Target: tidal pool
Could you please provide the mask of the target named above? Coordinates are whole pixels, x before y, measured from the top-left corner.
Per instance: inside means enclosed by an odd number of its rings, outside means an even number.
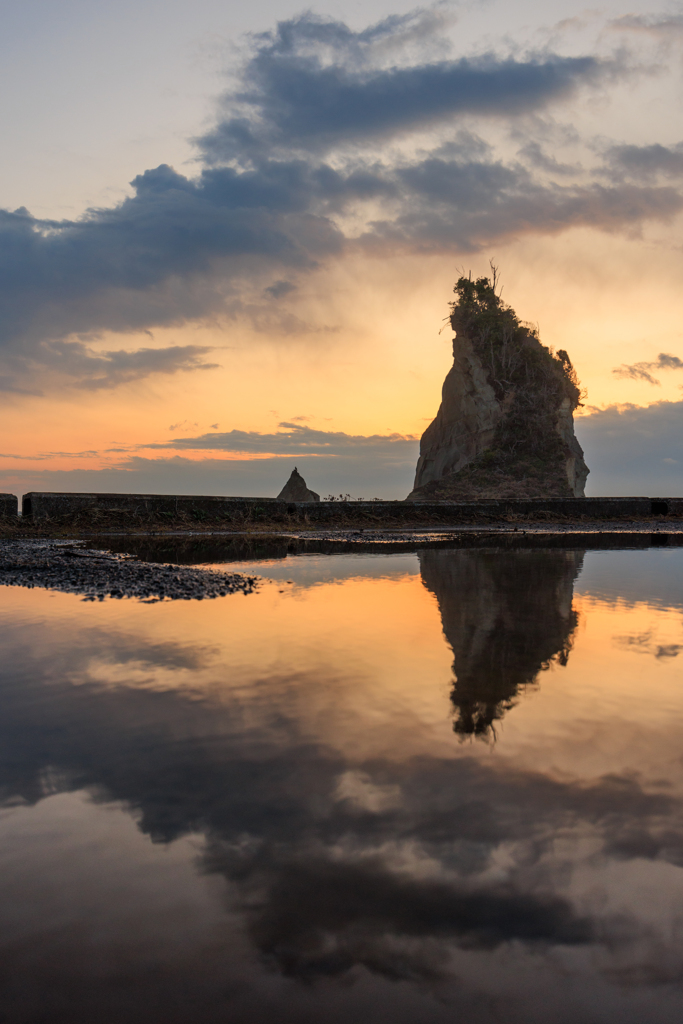
[[[255,592],[202,601],[83,601],[75,594],[0,586],[0,1021],[4,1024],[206,1024],[375,1024],[549,1024],[679,1024],[683,987],[683,547],[601,550],[437,546],[379,553],[222,552],[216,541],[202,560],[264,578]],[[200,557],[179,547],[178,561]],[[159,558],[173,560],[167,541]]]

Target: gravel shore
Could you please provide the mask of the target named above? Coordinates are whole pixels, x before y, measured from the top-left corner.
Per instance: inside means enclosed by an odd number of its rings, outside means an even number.
[[[0,541],[0,585],[36,587],[83,595],[83,599],[91,601],[113,598],[135,598],[150,603],[165,599],[178,600],[195,600],[210,599],[239,592],[246,594],[253,592],[258,582],[257,577],[184,565],[148,563],[133,556],[89,549],[76,541]]]

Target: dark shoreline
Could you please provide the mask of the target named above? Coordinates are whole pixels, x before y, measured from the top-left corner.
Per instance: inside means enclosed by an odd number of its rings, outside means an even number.
[[[654,523],[558,525],[543,524],[448,527],[415,530],[343,529],[319,531],[213,531],[189,530],[160,533],[123,531],[68,538],[22,537],[0,537],[0,585],[56,590],[81,595],[85,601],[112,598],[136,598],[143,601],[210,599],[238,592],[249,595],[258,585],[258,577],[215,568],[219,564],[280,560],[301,555],[380,554],[415,552],[430,549],[449,548],[509,551],[517,549],[614,550],[683,547],[683,527],[661,522]]]
[[[0,585],[53,590],[80,595],[87,601],[134,598],[149,604],[164,600],[200,600],[221,597],[236,593],[251,594],[259,582],[256,576],[211,569],[193,567],[179,563],[168,564],[167,560],[147,561],[132,554],[88,547],[83,541],[28,540],[0,540]]]
[[[272,535],[315,538],[332,537],[356,538],[360,535],[390,537],[422,536],[429,533],[453,536],[476,533],[526,535],[533,534],[640,534],[664,532],[670,535],[683,534],[683,515],[621,516],[608,517],[566,516],[553,513],[509,513],[498,515],[470,515],[459,518],[416,513],[412,516],[392,517],[386,514],[375,516],[345,510],[338,519],[321,523],[306,520],[303,516],[253,519],[229,523],[219,520],[197,521],[184,516],[161,520],[153,515],[78,514],[51,519],[34,519],[30,517],[0,517],[0,539],[81,539],[130,537],[241,536],[259,536]]]
[[[610,529],[558,529],[546,527],[524,529],[504,528],[454,528],[439,530],[404,530],[400,531],[370,530],[358,531],[346,530],[306,532],[239,533],[233,532],[120,535],[100,538],[110,551],[132,554],[149,562],[171,560],[187,564],[242,562],[283,559],[289,556],[319,554],[374,554],[408,552],[435,548],[542,549],[556,548],[590,550],[629,549],[645,549],[653,547],[683,547],[683,529],[653,529],[652,524],[643,524],[641,529],[614,529],[613,523]]]

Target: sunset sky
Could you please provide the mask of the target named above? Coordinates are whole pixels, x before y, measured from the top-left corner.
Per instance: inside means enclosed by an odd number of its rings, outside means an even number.
[[[443,324],[459,272],[485,273],[492,258],[499,267],[506,299],[522,318],[538,324],[544,344],[567,349],[589,394],[576,426],[591,471],[587,494],[683,494],[683,5],[508,1],[441,3],[418,8],[397,1],[315,2],[306,9],[284,0],[231,4],[210,0],[119,0],[115,5],[83,0],[10,0],[3,4],[0,195],[0,385],[3,392],[0,491],[81,490],[276,495],[295,465],[318,492],[401,499],[411,489],[419,437],[437,411],[443,379],[451,363],[451,330]]]

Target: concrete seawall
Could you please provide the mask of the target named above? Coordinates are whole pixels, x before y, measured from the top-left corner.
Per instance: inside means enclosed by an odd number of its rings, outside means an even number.
[[[101,493],[31,492],[24,495],[22,501],[22,515],[36,519],[57,518],[89,510],[96,512],[123,513],[142,516],[153,514],[169,517],[188,515],[198,519],[222,517],[226,514],[243,515],[258,507],[272,506],[283,507],[283,503],[271,498],[233,497]]]
[[[443,523],[476,520],[494,521],[516,516],[602,519],[637,518],[654,516],[683,515],[683,498],[611,497],[488,500],[483,499],[466,502],[378,501],[295,502],[289,503],[272,498],[94,493],[31,492],[23,496],[22,514],[35,520],[55,519],[92,511],[96,519],[101,513],[137,516],[154,516],[170,519],[184,517],[198,521],[210,520],[279,519],[304,515],[309,523],[322,524],[366,516],[370,520],[413,521],[424,518],[437,519]],[[16,514],[16,497],[9,495],[0,497],[14,500],[14,511],[4,514]]]
[[[12,494],[2,493],[0,495],[0,516],[4,517],[11,516],[17,517],[18,512],[18,500],[16,496]]]

